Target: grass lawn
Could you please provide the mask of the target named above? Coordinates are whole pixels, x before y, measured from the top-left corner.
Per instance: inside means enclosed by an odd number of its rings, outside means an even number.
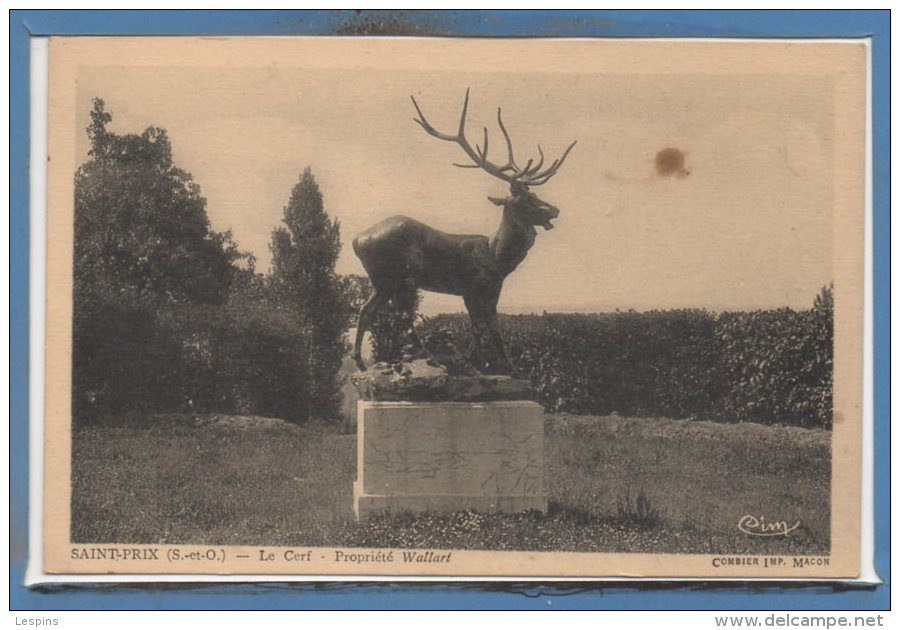
[[[659,419],[548,415],[546,424],[547,478],[550,508],[547,514],[491,515],[464,512],[447,515],[399,515],[355,523],[352,513],[351,483],[355,477],[355,436],[326,426],[299,426],[267,418],[223,416],[162,416],[111,420],[101,425],[75,429],[73,436],[72,541],[79,543],[155,543],[245,545],[399,547],[685,553],[826,554],[830,545],[830,431],[793,428]],[[801,525],[787,537],[751,537],[738,531],[737,523],[745,513]]]

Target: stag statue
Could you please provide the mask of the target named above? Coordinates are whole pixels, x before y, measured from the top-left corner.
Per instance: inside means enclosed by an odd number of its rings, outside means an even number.
[[[497,109],[497,121],[505,140],[508,156],[505,164],[499,165],[488,160],[488,130],[484,128],[483,145],[473,145],[464,137],[469,96],[467,89],[456,135],[439,132],[427,120],[415,99],[410,97],[419,117],[414,119],[430,136],[459,145],[472,163],[453,165],[463,168],[478,168],[509,184],[509,196],[488,198],[492,204],[503,208],[500,226],[492,236],[450,234],[437,230],[414,219],[398,215],[385,219],[359,234],[353,241],[353,248],[370,278],[374,291],[359,313],[353,357],[360,370],[366,369],[361,357],[362,342],[378,311],[390,301],[396,304],[406,302],[418,289],[461,296],[469,314],[474,339],[470,361],[485,374],[510,374],[512,367],[503,344],[497,320],[497,305],[504,280],[523,261],[536,238],[536,225],[549,231],[560,210],[535,196],[531,188],[544,184],[557,173],[577,141],[571,143],[560,157],[543,170],[544,152],[538,145],[538,160],[530,159],[521,167],[515,160],[512,142],[502,120],[501,109]]]

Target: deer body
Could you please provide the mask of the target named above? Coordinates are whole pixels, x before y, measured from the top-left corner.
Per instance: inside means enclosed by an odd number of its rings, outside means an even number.
[[[418,289],[461,296],[469,313],[474,339],[471,360],[488,373],[509,373],[512,368],[507,357],[497,321],[497,306],[504,279],[524,260],[536,237],[535,225],[552,230],[551,220],[559,215],[558,209],[538,198],[528,187],[545,183],[559,169],[575,142],[546,171],[541,171],[543,151],[536,166],[531,159],[523,168],[514,162],[511,142],[498,112],[498,122],[506,140],[509,156],[507,164],[499,167],[487,160],[487,133],[485,129],[484,148],[471,146],[465,138],[464,129],[468,98],[467,92],[457,135],[452,136],[438,132],[429,124],[413,98],[420,119],[415,119],[430,135],[459,144],[475,164],[458,166],[480,168],[510,184],[510,195],[504,198],[488,197],[492,203],[503,208],[501,223],[494,236],[449,234],[435,229],[417,220],[398,215],[385,219],[359,234],[353,241],[354,251],[360,259],[373,285],[373,294],[360,310],[353,355],[360,369],[366,369],[361,359],[362,341],[378,310],[390,299],[396,304],[408,302]]]
[[[440,293],[463,296],[481,286],[496,283],[496,274],[491,261],[489,239],[481,235],[459,235],[442,232],[416,220],[403,216],[394,216],[380,222],[359,234],[353,241],[353,248],[367,272],[375,288],[390,293],[404,285]]]

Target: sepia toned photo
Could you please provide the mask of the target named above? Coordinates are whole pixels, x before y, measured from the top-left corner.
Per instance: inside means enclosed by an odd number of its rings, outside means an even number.
[[[559,39],[53,37],[50,46],[47,229],[47,312],[43,532],[43,571],[59,574],[230,574],[307,576],[851,578],[860,574],[863,294],[866,144],[866,46],[861,42]]]

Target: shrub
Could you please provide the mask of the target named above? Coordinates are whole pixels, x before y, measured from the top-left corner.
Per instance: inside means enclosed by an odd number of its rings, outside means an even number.
[[[690,418],[831,427],[832,406],[833,306],[830,288],[824,288],[810,310],[796,311],[789,309],[717,314],[701,310],[684,310],[590,314],[502,315],[500,323],[511,359],[523,376],[530,379],[539,400],[548,410],[581,413]],[[465,347],[470,337],[468,320],[463,314],[427,317],[420,326],[422,337],[449,335],[457,347]]]
[[[294,420],[305,419],[321,406],[311,396],[309,359],[311,345],[309,329],[295,314],[269,303],[232,301],[225,305],[180,305],[153,309],[144,304],[122,304],[110,301],[91,302],[86,310],[77,313],[74,330],[73,415],[82,424],[103,415],[135,412],[162,413],[177,412],[254,414]]]
[[[77,419],[88,420],[99,415],[132,411],[184,410],[188,400],[185,381],[190,371],[177,336],[159,321],[154,310],[146,304],[111,300],[94,300],[76,304],[73,326],[73,414]]]
[[[313,398],[311,385],[316,375],[310,360],[311,338],[310,327],[289,309],[265,300],[253,301],[234,299],[222,307],[185,309],[166,315],[167,326],[176,332],[190,370],[183,383],[191,410],[204,413],[233,413],[277,417],[289,420],[304,420],[321,407]]]
[[[373,354],[376,361],[392,361],[406,353],[415,353],[414,339],[410,332],[415,320],[415,316],[422,298],[420,292],[414,289],[400,291],[395,297],[388,300],[384,307],[377,311],[371,325],[371,332]]]
[[[832,289],[826,287],[818,296],[812,309],[804,311],[785,309],[747,313],[725,313],[719,318],[716,334],[723,348],[721,365],[728,384],[728,393],[721,401],[722,410],[738,419],[767,423],[794,424],[805,426],[832,426],[833,314]]]

